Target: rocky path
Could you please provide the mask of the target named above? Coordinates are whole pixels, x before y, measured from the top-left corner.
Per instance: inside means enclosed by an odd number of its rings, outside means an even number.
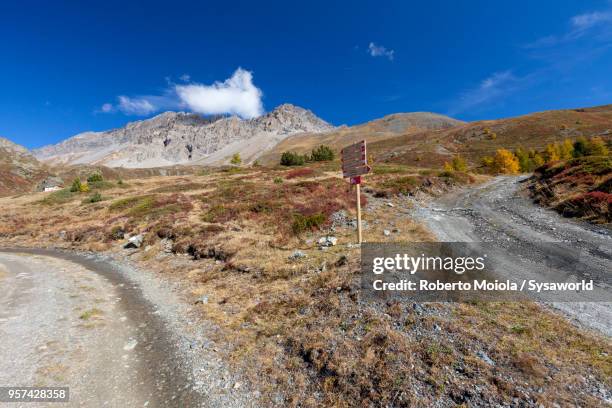
[[[579,278],[594,279],[599,290],[609,302],[601,302],[601,295],[596,302],[555,302],[552,306],[561,310],[584,325],[612,336],[612,240],[610,229],[563,218],[555,212],[537,206],[521,193],[521,177],[498,177],[477,187],[461,189],[424,204],[418,203],[415,214],[433,233],[441,241],[454,242],[492,242],[501,248],[511,247],[519,253],[508,253],[504,263],[508,276],[525,275],[537,277],[550,272],[550,268],[545,269],[545,253],[536,249],[546,243],[555,243],[560,253],[580,251],[580,262],[585,266],[575,271]]]
[[[167,407],[250,406],[227,383],[228,374],[220,362],[208,357],[205,348],[206,342],[191,321],[183,321],[188,315],[170,291],[158,287],[157,283],[138,281],[108,262],[71,254],[37,251],[21,252],[0,252],[0,377],[0,386],[70,386],[70,400],[69,404],[53,403],[49,406],[102,407]]]

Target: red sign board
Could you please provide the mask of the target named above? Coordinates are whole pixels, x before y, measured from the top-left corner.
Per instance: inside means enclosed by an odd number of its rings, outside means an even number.
[[[366,143],[365,140],[362,141],[346,147],[341,151],[343,177],[348,178],[353,178],[369,173],[371,169],[367,164],[367,158]]]

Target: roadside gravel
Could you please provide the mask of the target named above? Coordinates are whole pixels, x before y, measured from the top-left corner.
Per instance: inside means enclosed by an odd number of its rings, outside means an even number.
[[[493,242],[501,248],[508,247],[519,249],[519,253],[508,253],[501,261],[505,265],[508,276],[525,276],[542,277],[551,271],[546,269],[545,253],[537,250],[540,243],[557,243],[560,252],[580,251],[580,262],[585,267],[575,271],[578,279],[594,279],[599,291],[611,302],[555,302],[550,304],[582,325],[612,335],[612,246],[611,229],[564,218],[555,212],[535,205],[522,193],[521,184],[525,177],[499,176],[477,187],[467,187],[428,201],[415,201],[414,215],[424,223],[440,241],[455,242]]]
[[[3,289],[0,301],[0,384],[24,386],[41,385],[70,386],[72,399],[68,406],[116,407],[135,406],[161,407],[170,406],[193,407],[247,407],[256,405],[256,396],[248,395],[239,378],[235,378],[215,351],[206,333],[214,328],[196,323],[187,304],[180,300],[176,288],[134,268],[101,255],[75,253],[50,250],[20,250],[16,252],[0,252],[0,279]]]

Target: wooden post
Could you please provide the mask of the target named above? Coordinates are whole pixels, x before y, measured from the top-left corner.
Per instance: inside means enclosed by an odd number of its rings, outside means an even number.
[[[357,218],[358,238],[358,243],[361,244],[362,242],[362,234],[361,217],[361,213],[360,192],[360,184],[356,184],[357,201]]]
[[[371,167],[367,165],[367,161],[366,140],[361,141],[353,144],[342,149],[341,153],[342,159],[342,167],[343,177],[350,178],[350,185],[356,185],[356,190],[357,198],[356,202],[357,206],[357,218],[358,244],[362,243],[361,207],[360,196],[360,190],[361,176],[370,172],[371,171]]]

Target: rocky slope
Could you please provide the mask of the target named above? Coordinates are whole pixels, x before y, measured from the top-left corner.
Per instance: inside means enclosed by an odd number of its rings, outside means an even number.
[[[317,117],[311,111],[285,103],[267,114],[250,120],[243,120],[236,117],[224,117],[204,118],[195,114],[179,112],[167,112],[146,120],[131,123],[122,128],[104,132],[88,132],[77,135],[56,145],[46,146],[33,151],[37,158],[46,162],[57,164],[97,164],[112,167],[140,168],[166,166],[177,164],[225,164],[233,154],[240,153],[244,162],[252,162],[264,151],[269,149],[288,136],[303,132],[319,133],[333,129],[331,125]]]
[[[550,163],[546,164],[535,170],[534,175],[530,179],[528,185],[530,193],[535,202],[544,206],[552,208],[566,217],[576,217],[584,219],[593,223],[604,224],[612,222],[612,155],[602,156],[588,156]]]
[[[0,137],[0,196],[10,194],[21,192],[30,191],[36,183],[43,179],[47,175],[45,167],[24,147],[16,144],[4,138]]]

